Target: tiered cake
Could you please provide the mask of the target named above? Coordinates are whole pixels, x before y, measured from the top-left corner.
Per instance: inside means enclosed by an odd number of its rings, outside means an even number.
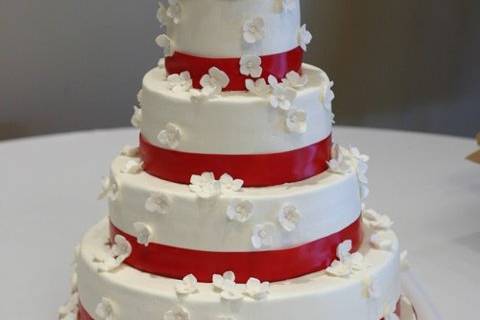
[[[145,320],[209,320],[218,319],[257,320],[351,320],[398,319],[397,305],[400,298],[400,254],[396,236],[390,229],[392,221],[386,216],[364,208],[362,204],[368,193],[366,173],[368,157],[351,147],[345,148],[332,144],[332,83],[323,70],[301,62],[312,36],[300,22],[300,0],[169,0],[167,5],[160,4],[158,18],[167,31],[155,39],[166,55],[156,67],[145,75],[131,123],[140,130],[139,147],[125,147],[113,162],[109,176],[104,181],[101,196],[109,198],[109,216],[87,232],[77,251],[71,299],[60,311],[60,319]]]

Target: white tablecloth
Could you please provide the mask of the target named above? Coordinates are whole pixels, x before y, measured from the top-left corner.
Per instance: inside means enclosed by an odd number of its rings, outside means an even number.
[[[123,145],[136,143],[138,133],[129,129],[116,129],[66,134],[4,142],[0,144],[0,246],[1,258],[0,307],[2,318],[16,320],[55,319],[57,307],[67,299],[73,248],[87,229],[106,214],[106,202],[96,201],[101,179],[108,171],[110,161],[119,151]],[[464,157],[476,148],[474,140],[445,136],[381,130],[346,128],[336,128],[336,139],[339,143],[355,145],[371,156],[370,168],[371,194],[368,205],[395,218],[395,227],[404,248],[408,249],[412,268],[446,319],[478,319],[480,271],[480,166],[465,161]]]

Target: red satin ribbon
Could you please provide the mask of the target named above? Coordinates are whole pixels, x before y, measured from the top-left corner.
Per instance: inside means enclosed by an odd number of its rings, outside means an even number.
[[[82,305],[83,304],[79,304],[78,320],[94,320],[93,317],[91,317]],[[395,312],[399,318],[401,315],[401,310],[400,306],[402,305],[398,301],[396,310]],[[383,320],[385,319],[380,319]],[[348,307],[347,305],[346,307]]]
[[[160,148],[149,143],[144,137],[140,135],[140,152],[144,165],[144,170],[150,174],[161,179],[183,184],[189,184],[192,175],[212,171],[217,178],[226,173],[235,178],[242,179],[245,187],[260,187],[277,185],[304,180],[328,169],[327,161],[331,159],[331,150],[332,140],[330,136],[319,142],[303,148],[286,152],[267,154],[230,155],[190,153]]]
[[[241,252],[214,252],[194,250],[174,247],[155,243],[150,243],[147,247],[138,243],[135,237],[124,232],[110,223],[110,231],[111,239],[118,234],[124,236],[130,243],[133,249],[131,254],[124,262],[136,269],[146,272],[171,278],[180,279],[192,272],[200,282],[211,282],[213,274],[223,274],[226,270],[235,272],[237,282],[244,283],[251,277],[272,282],[290,279],[325,269],[335,260],[337,247],[343,240],[352,240],[354,251],[360,247],[363,237],[361,219],[359,218],[349,226],[338,232],[324,238],[296,247],[280,250]]]
[[[230,81],[229,85],[223,90],[228,91],[245,91],[245,80],[250,78],[240,73],[240,58],[211,58],[195,56],[179,52],[175,52],[172,57],[165,57],[165,66],[168,74],[177,74],[188,70],[192,79],[194,88],[201,88],[200,84],[200,80],[203,75],[208,74],[210,67],[216,67],[228,74]],[[261,56],[261,66],[263,70],[261,77],[267,79],[269,75],[273,75],[278,79],[283,79],[288,72],[295,71],[300,73],[303,57],[303,50],[299,47],[290,51],[277,54]]]

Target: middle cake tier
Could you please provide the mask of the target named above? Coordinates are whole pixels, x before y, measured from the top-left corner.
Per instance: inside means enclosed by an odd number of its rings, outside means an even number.
[[[199,278],[211,279],[211,274],[233,269],[239,278],[253,276],[272,281],[288,278],[323,269],[335,259],[338,244],[346,240],[352,240],[354,249],[360,245],[362,234],[360,219],[361,203],[358,180],[355,172],[343,175],[326,172],[301,182],[261,188],[240,188],[236,191],[229,188],[237,183],[224,176],[225,183],[230,185],[215,192],[214,185],[219,180],[212,180],[210,175],[198,176],[191,185],[178,184],[156,178],[143,171],[132,175],[125,170],[134,159],[122,155],[113,161],[110,179],[115,186],[109,202],[109,208],[112,236],[119,234],[133,242],[133,254],[126,262],[148,272],[180,278],[195,269]]]

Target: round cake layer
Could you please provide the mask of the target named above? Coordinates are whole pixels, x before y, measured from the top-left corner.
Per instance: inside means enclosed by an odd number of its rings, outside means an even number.
[[[213,57],[239,57],[245,54],[266,55],[288,51],[298,46],[298,34],[300,27],[300,0],[290,1],[289,10],[284,10],[278,5],[282,1],[274,0],[244,0],[240,1],[210,0],[183,0],[177,1],[180,5],[172,7],[172,13],[176,21],[172,21],[168,16],[163,19],[167,24],[167,33],[176,51],[198,56]],[[260,18],[263,22],[254,24],[263,36],[258,35],[256,43],[249,43],[244,40],[244,26],[256,18]]]
[[[252,290],[249,294],[241,293],[246,287],[236,284],[236,295],[224,294],[214,289],[213,285],[208,283],[197,283],[190,294],[178,294],[181,281],[149,275],[124,265],[111,272],[97,272],[96,258],[105,255],[105,244],[108,240],[108,222],[105,220],[91,229],[82,241],[77,267],[79,296],[82,305],[91,316],[96,316],[96,310],[106,310],[117,320],[140,319],[144,320],[169,319],[172,315],[184,316],[183,319],[209,320],[213,319],[284,320],[298,319],[313,320],[345,320],[350,319],[363,320],[380,319],[387,315],[385,310],[394,310],[400,295],[400,283],[399,279],[400,265],[397,239],[392,231],[385,232],[384,237],[392,243],[391,249],[387,251],[372,249],[368,243],[364,244],[360,251],[364,256],[364,268],[344,277],[335,277],[324,272],[320,272],[287,281],[271,283],[268,290],[260,297],[252,298]],[[192,274],[195,274],[195,266],[192,266]]]
[[[361,211],[358,179],[354,172],[343,175],[327,172],[300,182],[264,188],[242,188],[236,192],[224,192],[209,199],[203,199],[187,185],[177,184],[156,178],[144,172],[134,174],[124,173],[124,169],[133,158],[119,155],[113,162],[111,169],[111,179],[118,186],[115,193],[110,200],[110,218],[113,224],[122,231],[132,235],[136,234],[135,223],[142,223],[151,230],[150,242],[177,247],[196,250],[226,252],[240,252],[260,250],[272,250],[290,248],[321,239],[346,228],[357,220]],[[263,248],[255,249],[252,240],[255,228],[267,225],[272,235],[271,243]],[[283,213],[294,213],[292,225],[281,219]]]
[[[165,79],[165,71],[162,66],[149,71],[144,77],[140,100],[142,111],[142,117],[139,128],[144,138],[151,144],[162,148],[191,153],[210,154],[264,154],[291,151],[309,146],[325,139],[332,134],[332,112],[324,106],[321,100],[327,85],[329,89],[330,81],[322,70],[313,66],[303,64],[303,72],[308,78],[308,83],[302,88],[296,90],[296,96],[293,100],[291,109],[297,108],[302,110],[306,116],[305,123],[306,131],[302,133],[292,132],[287,125],[287,111],[272,107],[268,97],[259,97],[247,92],[223,92],[218,96],[202,102],[192,102],[192,93],[188,91],[184,92],[172,91]],[[171,131],[172,139],[168,140],[164,138]]]

